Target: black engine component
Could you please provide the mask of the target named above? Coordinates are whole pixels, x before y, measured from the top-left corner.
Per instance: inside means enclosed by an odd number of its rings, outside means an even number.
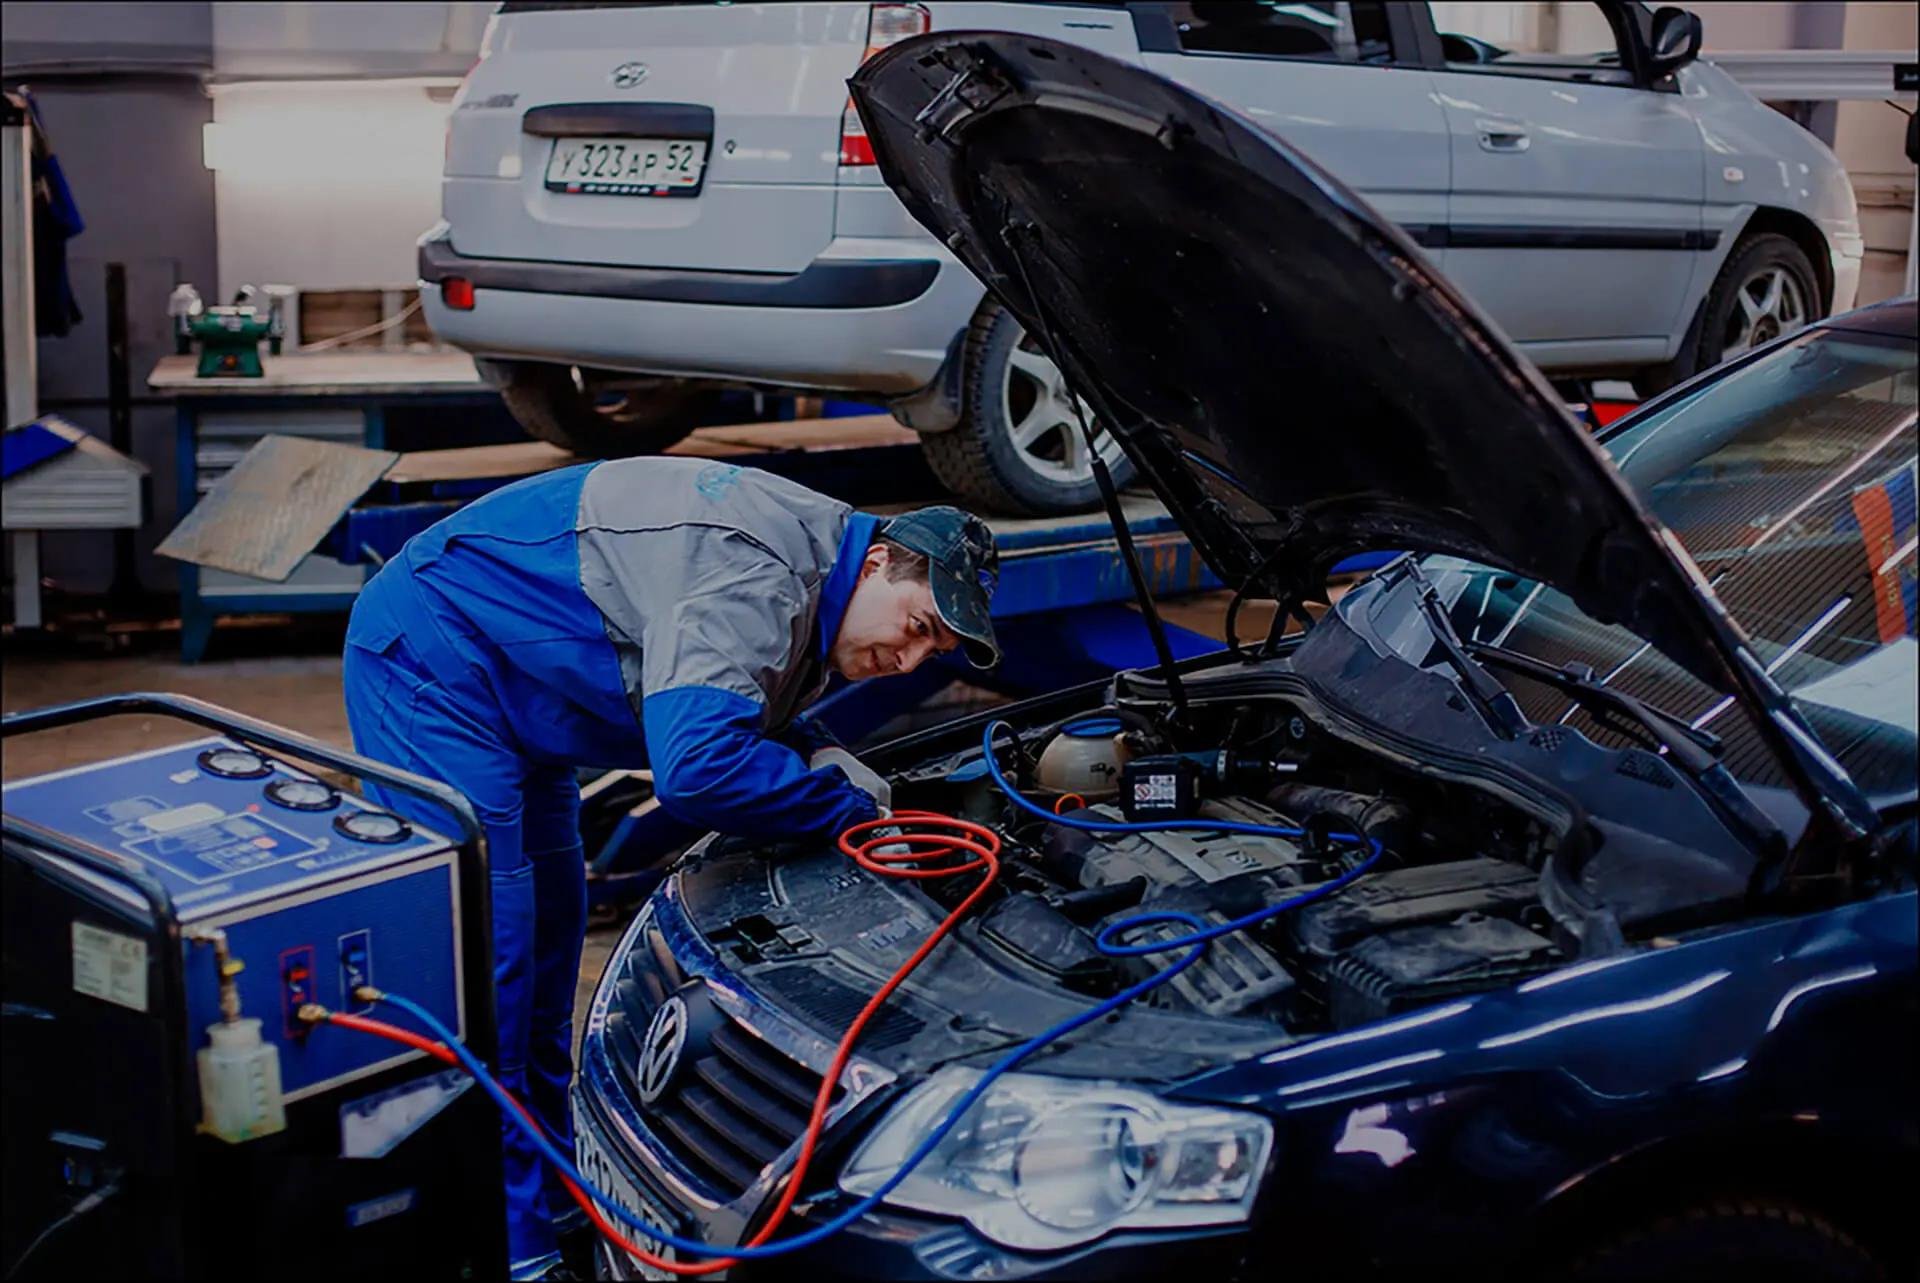
[[[1369,876],[1335,897],[1303,907],[1293,919],[1295,940],[1305,956],[1330,961],[1370,936],[1407,927],[1449,922],[1467,913],[1510,917],[1537,901],[1536,888],[1539,875],[1524,866],[1486,858],[1473,859],[1401,869]]]
[[[1327,969],[1327,999],[1332,1026],[1339,1029],[1367,1023],[1456,994],[1503,986],[1554,964],[1549,940],[1511,921],[1469,913],[1449,923],[1413,927],[1362,941]]]
[[[1123,766],[1120,798],[1125,815],[1130,822],[1144,822],[1192,816],[1198,804],[1201,770],[1199,764],[1185,756],[1163,755],[1133,759]]]
[[[1523,866],[1490,859],[1478,858],[1391,871],[1364,879],[1338,897],[1303,907],[1292,923],[1292,943],[1304,991],[1323,1002],[1332,1027],[1344,1028],[1461,993],[1497,987],[1557,964],[1553,942],[1515,920],[1537,903],[1538,874]]]
[[[1114,991],[1117,972],[1112,960],[1096,948],[1092,935],[1038,895],[1024,892],[1007,896],[986,913],[979,927],[981,936],[1029,966],[1037,968],[1067,988],[1091,995],[1104,995]]]

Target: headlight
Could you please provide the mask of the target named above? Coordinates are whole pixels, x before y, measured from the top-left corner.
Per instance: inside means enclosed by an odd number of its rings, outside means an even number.
[[[1247,1220],[1271,1146],[1272,1128],[1265,1118],[1234,1110],[1173,1104],[1124,1085],[1014,1073],[1001,1077],[922,1163],[884,1198],[892,1205],[962,1218],[984,1235],[1015,1249],[1046,1250],[1081,1244],[1118,1228],[1178,1228],[1230,1224]],[[897,1104],[855,1153],[839,1177],[841,1189],[861,1197],[880,1189],[964,1093],[979,1081],[982,1071],[954,1067],[940,1071]]]

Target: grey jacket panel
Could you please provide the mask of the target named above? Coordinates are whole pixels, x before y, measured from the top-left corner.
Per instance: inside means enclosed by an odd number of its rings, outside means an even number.
[[[583,589],[606,619],[636,716],[645,695],[681,686],[708,686],[730,691],[765,706],[765,729],[780,729],[823,687],[826,675],[814,643],[821,586],[832,567],[852,509],[795,483],[754,469],[693,459],[639,458],[600,463],[586,477],[576,524]]]

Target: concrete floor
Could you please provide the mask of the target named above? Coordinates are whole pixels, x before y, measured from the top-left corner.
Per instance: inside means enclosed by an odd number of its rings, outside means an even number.
[[[341,663],[337,654],[220,660],[187,667],[174,659],[151,656],[76,657],[10,648],[0,672],[0,712],[13,712],[128,691],[165,691],[197,697],[346,749],[351,745],[341,686]],[[0,780],[22,778],[202,737],[206,730],[192,724],[147,717],[118,717],[6,740],[0,759]],[[576,1038],[592,993],[625,923],[589,923],[576,996]]]

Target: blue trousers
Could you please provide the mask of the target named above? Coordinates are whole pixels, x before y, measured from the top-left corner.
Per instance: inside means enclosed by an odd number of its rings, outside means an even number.
[[[463,664],[431,672],[405,638],[389,628],[364,629],[358,609],[342,664],[347,712],[357,752],[450,785],[470,798],[486,834],[491,884],[501,1079],[570,1154],[569,1089],[572,1071],[572,1021],[586,916],[584,859],[579,828],[579,792],[571,767],[525,761],[513,748],[514,738],[484,680]],[[569,1196],[516,1126],[502,1118],[509,1256],[517,1276],[538,1267],[556,1251],[554,1219],[574,1208]],[[407,795],[374,789],[380,802],[428,827],[457,832],[439,809]]]

